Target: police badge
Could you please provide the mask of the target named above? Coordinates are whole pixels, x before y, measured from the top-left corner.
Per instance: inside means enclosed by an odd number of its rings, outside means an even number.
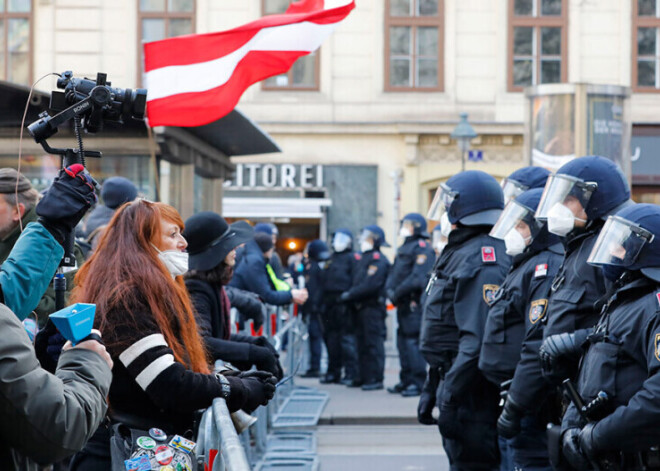
[[[655,343],[654,341],[655,349],[655,356],[658,361],[660,361],[660,333],[657,333],[655,337]]]
[[[532,301],[529,313],[529,319],[532,324],[536,323],[544,317],[548,303],[548,299],[541,299]]]
[[[483,286],[483,298],[486,303],[486,304],[490,306],[495,300],[495,296],[497,291],[499,290],[499,286],[498,285],[490,284],[486,284],[484,285]]]

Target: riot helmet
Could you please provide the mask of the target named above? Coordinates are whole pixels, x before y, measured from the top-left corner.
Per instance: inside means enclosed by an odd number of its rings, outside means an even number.
[[[386,241],[384,232],[378,225],[369,225],[364,227],[359,238],[361,252],[366,252],[370,250],[378,249],[381,247],[387,247],[391,246]]]
[[[332,239],[332,248],[335,253],[340,253],[352,249],[353,236],[350,230],[344,228],[340,228],[333,234]]]
[[[427,225],[425,218],[421,214],[417,213],[409,213],[403,218],[401,222],[399,236],[405,239],[406,238],[415,235],[424,235],[428,237],[428,234],[426,233]]]
[[[529,189],[544,187],[551,172],[542,167],[533,166],[529,166],[516,170],[507,177],[502,180],[501,184],[504,196],[505,204]]]

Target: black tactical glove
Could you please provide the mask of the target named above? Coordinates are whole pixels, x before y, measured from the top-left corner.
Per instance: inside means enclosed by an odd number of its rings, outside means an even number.
[[[577,361],[584,351],[582,347],[590,331],[585,329],[570,333],[565,333],[553,335],[545,339],[539,350],[539,355],[544,375],[551,377],[558,376],[557,371],[562,369],[561,363]]]
[[[254,345],[267,348],[272,354],[275,358],[276,370],[273,374],[277,379],[278,381],[282,379],[284,375],[282,366],[279,360],[280,355],[271,342],[264,336],[260,336],[255,338]]]
[[[395,295],[395,291],[393,289],[389,289],[386,294],[388,299],[391,301],[393,305],[397,305],[397,300]]]
[[[268,372],[281,379],[282,375],[282,369],[276,356],[268,348],[251,344],[249,347],[248,361],[256,366],[257,369]]]
[[[521,430],[521,420],[524,414],[523,410],[513,399],[509,394],[497,422],[497,431],[500,436],[507,439],[511,439],[517,436]]]
[[[441,435],[445,438],[452,439],[457,439],[460,434],[460,425],[458,421],[458,405],[452,402],[443,401],[438,409],[440,409],[438,423]]]
[[[425,425],[434,425],[438,423],[436,419],[431,415],[436,404],[436,398],[440,377],[438,369],[431,366],[428,372],[427,377],[423,386],[418,405],[417,412],[417,418],[419,423]]]
[[[564,456],[573,469],[577,471],[586,471],[591,469],[589,459],[580,446],[580,440],[581,430],[578,428],[570,428],[563,433],[562,440],[562,451]]]
[[[246,392],[246,400],[243,408],[251,412],[261,405],[265,406],[274,395],[276,388],[277,381],[274,376],[269,373],[262,371],[250,371],[242,373],[239,377],[242,381]]]
[[[54,179],[53,183],[36,207],[36,212],[39,217],[39,221],[53,236],[58,242],[63,243],[66,234],[72,232],[88,209],[97,201],[95,190],[96,182],[85,170],[81,164],[75,164],[59,171],[59,175]]]

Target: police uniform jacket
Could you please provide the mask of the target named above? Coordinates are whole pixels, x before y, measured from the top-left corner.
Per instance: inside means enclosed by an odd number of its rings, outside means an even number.
[[[305,314],[320,313],[323,308],[323,297],[322,274],[322,269],[318,261],[314,260],[308,260],[304,270],[305,283],[309,296],[302,308]]]
[[[353,275],[354,267],[360,258],[360,255],[354,253],[350,250],[346,250],[342,252],[333,252],[330,258],[326,263],[322,276],[322,280],[325,298],[330,302],[334,300],[344,292],[351,288],[353,281]]]
[[[396,305],[414,302],[419,303],[421,294],[427,284],[434,262],[435,255],[430,243],[422,235],[414,235],[406,238],[403,244],[399,248],[394,262],[389,274],[386,287],[387,293],[393,293],[391,301]]]
[[[353,286],[348,292],[348,300],[359,305],[376,304],[384,304],[385,300],[385,287],[390,267],[390,263],[384,255],[379,250],[375,249],[363,253],[361,256],[354,269]]]
[[[453,355],[461,349],[456,362],[452,381],[456,381],[456,390],[460,390],[470,382],[474,374],[478,372],[478,356],[489,306],[495,294],[505,277],[510,265],[510,258],[505,252],[504,242],[488,236],[491,226],[472,226],[470,227],[459,227],[450,233],[448,243],[435,265],[435,270],[428,285],[423,310],[422,330],[420,336],[420,350],[429,364],[433,367],[446,366],[447,355]]]
[[[580,232],[565,241],[565,258],[553,283],[548,310],[547,324],[544,329],[544,339],[551,335],[593,327],[598,319],[598,311],[594,309],[594,303],[606,293],[606,283],[601,269],[585,263],[604,224],[601,220],[591,221],[585,231]]]
[[[581,364],[577,388],[585,403],[591,402],[602,390],[610,399],[589,419],[597,421],[593,431],[593,442],[597,452],[617,450],[625,452],[641,451],[660,444],[660,363],[660,284],[639,275],[619,289],[609,300],[597,325],[595,332],[589,336],[589,346]],[[572,404],[563,418],[562,429],[580,427],[586,424]]]
[[[534,251],[527,251],[513,258],[513,265],[503,284],[497,292],[489,311],[479,362],[479,367],[488,380],[497,385],[512,378],[520,357],[521,346],[526,333],[526,324],[533,325],[540,321],[546,313],[548,296],[554,275],[556,274],[563,258],[563,247],[558,243],[550,247]]]

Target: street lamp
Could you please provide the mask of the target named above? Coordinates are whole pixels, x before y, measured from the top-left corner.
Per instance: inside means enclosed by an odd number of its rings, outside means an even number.
[[[466,154],[469,149],[471,139],[475,138],[477,134],[467,120],[469,114],[465,113],[460,113],[460,121],[454,130],[451,134],[451,137],[457,141],[459,149],[461,150],[462,167],[462,171],[465,171]]]

